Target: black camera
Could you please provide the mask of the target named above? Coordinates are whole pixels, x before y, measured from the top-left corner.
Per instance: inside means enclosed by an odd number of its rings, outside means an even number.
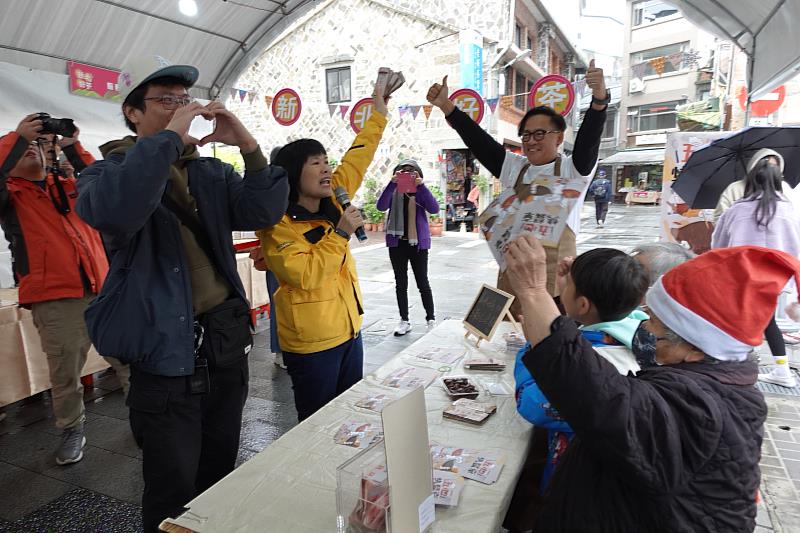
[[[76,128],[72,119],[62,118],[53,118],[47,113],[41,112],[37,114],[37,118],[42,121],[42,128],[39,133],[42,134],[53,134],[64,137],[73,137],[76,131]]]

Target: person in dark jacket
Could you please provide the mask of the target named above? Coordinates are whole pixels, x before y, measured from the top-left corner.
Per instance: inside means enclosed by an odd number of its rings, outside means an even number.
[[[606,172],[600,169],[597,174],[597,178],[593,181],[589,189],[595,203],[596,213],[596,222],[598,226],[604,225],[608,210],[609,204],[612,198],[612,188],[611,183],[606,177]]]
[[[199,77],[196,67],[172,64],[158,56],[135,59],[121,71],[119,82],[126,125],[138,135],[102,145],[103,159],[84,170],[79,181],[78,214],[101,233],[110,252],[111,264],[106,284],[86,312],[87,327],[98,350],[132,364],[129,401],[131,429],[143,453],[144,492],[142,504],[144,531],[155,532],[163,519],[181,513],[185,504],[233,470],[238,451],[242,412],[248,390],[248,353],[252,343],[247,299],[236,266],[231,230],[251,231],[270,226],[280,220],[287,206],[288,186],[284,170],[269,166],[255,139],[233,114],[217,101],[204,106],[192,100],[187,91]],[[219,159],[199,157],[196,145],[214,141],[240,147],[245,166],[244,179]],[[189,134],[190,123],[197,116],[216,120],[215,132],[199,141]]]
[[[743,532],[755,529],[760,450],[767,409],[762,395],[754,386],[758,369],[751,350],[762,342],[764,329],[772,315],[778,294],[790,278],[800,276],[800,262],[787,254],[755,246],[714,250],[676,267],[661,278],[646,296],[651,318],[637,334],[632,347],[645,367],[636,377],[624,376],[597,354],[570,319],[561,315],[546,289],[545,252],[539,242],[526,234],[513,242],[506,255],[511,281],[523,303],[525,333],[532,346],[522,360],[554,407],[577,434],[553,476],[535,532]],[[711,287],[738,287],[738,291],[710,291]],[[747,318],[735,311],[747,307]]]
[[[431,238],[428,221],[428,213],[435,214],[439,212],[439,204],[431,192],[424,184],[422,170],[415,160],[407,159],[399,162],[394,169],[392,178],[377,201],[376,206],[379,211],[389,211],[386,232],[386,242],[395,276],[397,301],[401,320],[394,331],[394,336],[402,336],[411,331],[412,327],[408,313],[408,265],[410,261],[426,314],[426,323],[429,328],[435,325],[434,301],[428,277],[428,253],[431,246]],[[416,193],[401,193],[397,191],[397,180],[399,171],[415,173],[416,177]]]

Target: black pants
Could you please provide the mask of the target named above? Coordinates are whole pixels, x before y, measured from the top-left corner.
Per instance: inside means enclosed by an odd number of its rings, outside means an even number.
[[[411,246],[407,240],[399,239],[397,247],[389,247],[389,254],[395,277],[396,285],[396,293],[399,311],[402,320],[408,321],[408,263],[410,262],[426,313],[426,320],[435,320],[434,303],[431,289],[427,274],[428,260],[428,250],[422,250],[417,246]]]
[[[599,202],[595,201],[596,213],[596,220],[598,223],[602,220],[604,223],[606,218],[608,210],[609,204],[608,202]]]
[[[142,502],[144,532],[157,532],[160,522],[167,517],[176,517],[184,510],[183,506],[233,470],[238,452],[243,409],[248,391],[248,363],[245,357],[241,362],[228,368],[210,370],[211,388],[209,394],[189,394],[187,377],[165,377],[138,371],[135,366],[131,367],[130,391],[127,402],[130,409],[130,424],[137,443],[143,451],[143,471],[145,487]]]
[[[786,356],[786,348],[782,333],[779,328],[773,315],[764,333],[765,338],[767,342],[773,357],[782,357]]]

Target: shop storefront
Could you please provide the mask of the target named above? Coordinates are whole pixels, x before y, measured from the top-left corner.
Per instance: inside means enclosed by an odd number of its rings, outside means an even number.
[[[602,160],[599,167],[606,169],[607,175],[611,177],[614,194],[614,201],[620,203],[658,203],[662,184],[664,153],[663,147],[658,149],[630,150],[619,152]]]

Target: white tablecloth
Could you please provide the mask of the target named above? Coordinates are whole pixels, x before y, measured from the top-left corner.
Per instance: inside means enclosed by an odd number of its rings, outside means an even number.
[[[308,532],[313,533],[336,531],[336,468],[359,451],[333,442],[333,436],[342,423],[351,420],[380,422],[380,415],[354,406],[355,402],[370,393],[398,391],[379,384],[395,368],[425,363],[409,355],[431,346],[463,347],[469,350],[465,358],[479,354],[507,360],[505,372],[464,372],[462,359],[447,374],[469,374],[482,385],[502,381],[513,391],[513,371],[514,353],[506,352],[502,334],[512,327],[507,323],[502,324],[492,343],[481,343],[481,348],[476,350],[474,338],[466,341],[461,321],[451,320],[442,323],[418,341],[286,434],[214,486],[188,504],[189,510],[174,523],[198,532],[242,531]],[[425,390],[430,440],[436,443],[503,453],[506,457],[505,466],[497,482],[490,486],[468,479],[457,508],[436,508],[435,532],[497,532],[503,520],[527,451],[532,426],[517,415],[514,396],[490,396],[484,391],[478,399],[497,403],[498,411],[483,426],[474,426],[442,418],[442,409],[451,403],[438,380]]]

